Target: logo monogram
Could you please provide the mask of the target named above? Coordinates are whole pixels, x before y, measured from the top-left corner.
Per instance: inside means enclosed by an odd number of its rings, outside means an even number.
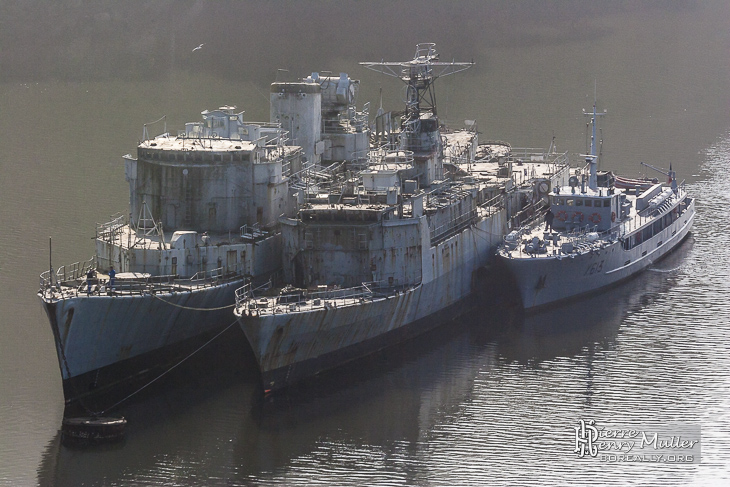
[[[593,444],[598,440],[599,433],[594,420],[585,421],[581,419],[578,426],[574,427],[576,438],[575,448],[574,453],[578,453],[581,458],[585,456],[587,452],[592,457],[596,457],[598,453],[597,445]]]

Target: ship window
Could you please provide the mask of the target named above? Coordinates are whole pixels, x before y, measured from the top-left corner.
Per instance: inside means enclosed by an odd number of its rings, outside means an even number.
[[[643,241],[645,241],[649,240],[652,236],[652,228],[650,227],[648,227],[643,230]]]
[[[611,200],[609,199],[607,199],[603,201],[603,207],[608,208],[606,207],[610,207]]]
[[[572,199],[568,199],[567,198],[566,203],[569,206],[573,206],[574,204],[574,200]]]
[[[587,207],[591,207],[593,206],[592,202],[593,204],[592,200],[588,199],[589,200],[585,200],[585,206]]]
[[[575,203],[575,206],[583,206],[583,200],[581,199],[577,199]]]

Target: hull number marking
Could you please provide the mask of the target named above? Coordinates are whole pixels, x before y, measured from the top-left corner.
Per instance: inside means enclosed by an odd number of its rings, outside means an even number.
[[[601,272],[604,261],[604,260],[599,261],[601,262],[595,262],[588,267],[585,272],[584,275],[592,275]]]

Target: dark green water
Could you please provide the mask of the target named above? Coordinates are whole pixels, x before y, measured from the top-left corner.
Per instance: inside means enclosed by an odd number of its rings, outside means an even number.
[[[621,2],[617,1],[434,2],[282,1],[265,2],[0,2],[0,357],[0,485],[474,485],[617,484],[710,485],[730,477],[730,371],[728,212],[730,148],[730,5],[722,1]],[[599,107],[609,110],[603,124],[603,167],[631,175],[643,173],[639,161],[674,168],[698,198],[694,233],[675,254],[628,284],[599,296],[523,320],[505,312],[485,312],[337,374],[304,391],[263,401],[238,330],[118,410],[130,419],[129,436],[123,444],[91,450],[69,449],[58,442],[63,405],[59,367],[48,322],[37,300],[38,275],[48,267],[48,237],[52,235],[54,266],[90,258],[95,224],[128,207],[128,189],[120,156],[134,150],[144,124],[164,116],[174,131],[206,109],[235,104],[251,120],[268,120],[268,83],[284,77],[301,77],[312,71],[346,72],[363,83],[359,101],[377,109],[381,87],[385,109],[401,109],[403,92],[397,81],[360,68],[357,61],[409,60],[417,42],[436,42],[442,60],[476,61],[472,70],[437,82],[440,116],[454,127],[476,118],[483,139],[504,139],[516,146],[546,147],[554,135],[559,150],[585,151],[585,128],[581,110],[591,108],[596,85]],[[702,463],[698,465],[608,464],[576,457],[573,429],[579,419],[637,424],[690,421],[702,424]]]

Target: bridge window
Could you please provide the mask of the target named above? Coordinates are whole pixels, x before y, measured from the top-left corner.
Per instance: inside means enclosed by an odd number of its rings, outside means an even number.
[[[652,228],[650,227],[646,227],[642,232],[643,241],[645,241],[649,240],[652,236]]]

